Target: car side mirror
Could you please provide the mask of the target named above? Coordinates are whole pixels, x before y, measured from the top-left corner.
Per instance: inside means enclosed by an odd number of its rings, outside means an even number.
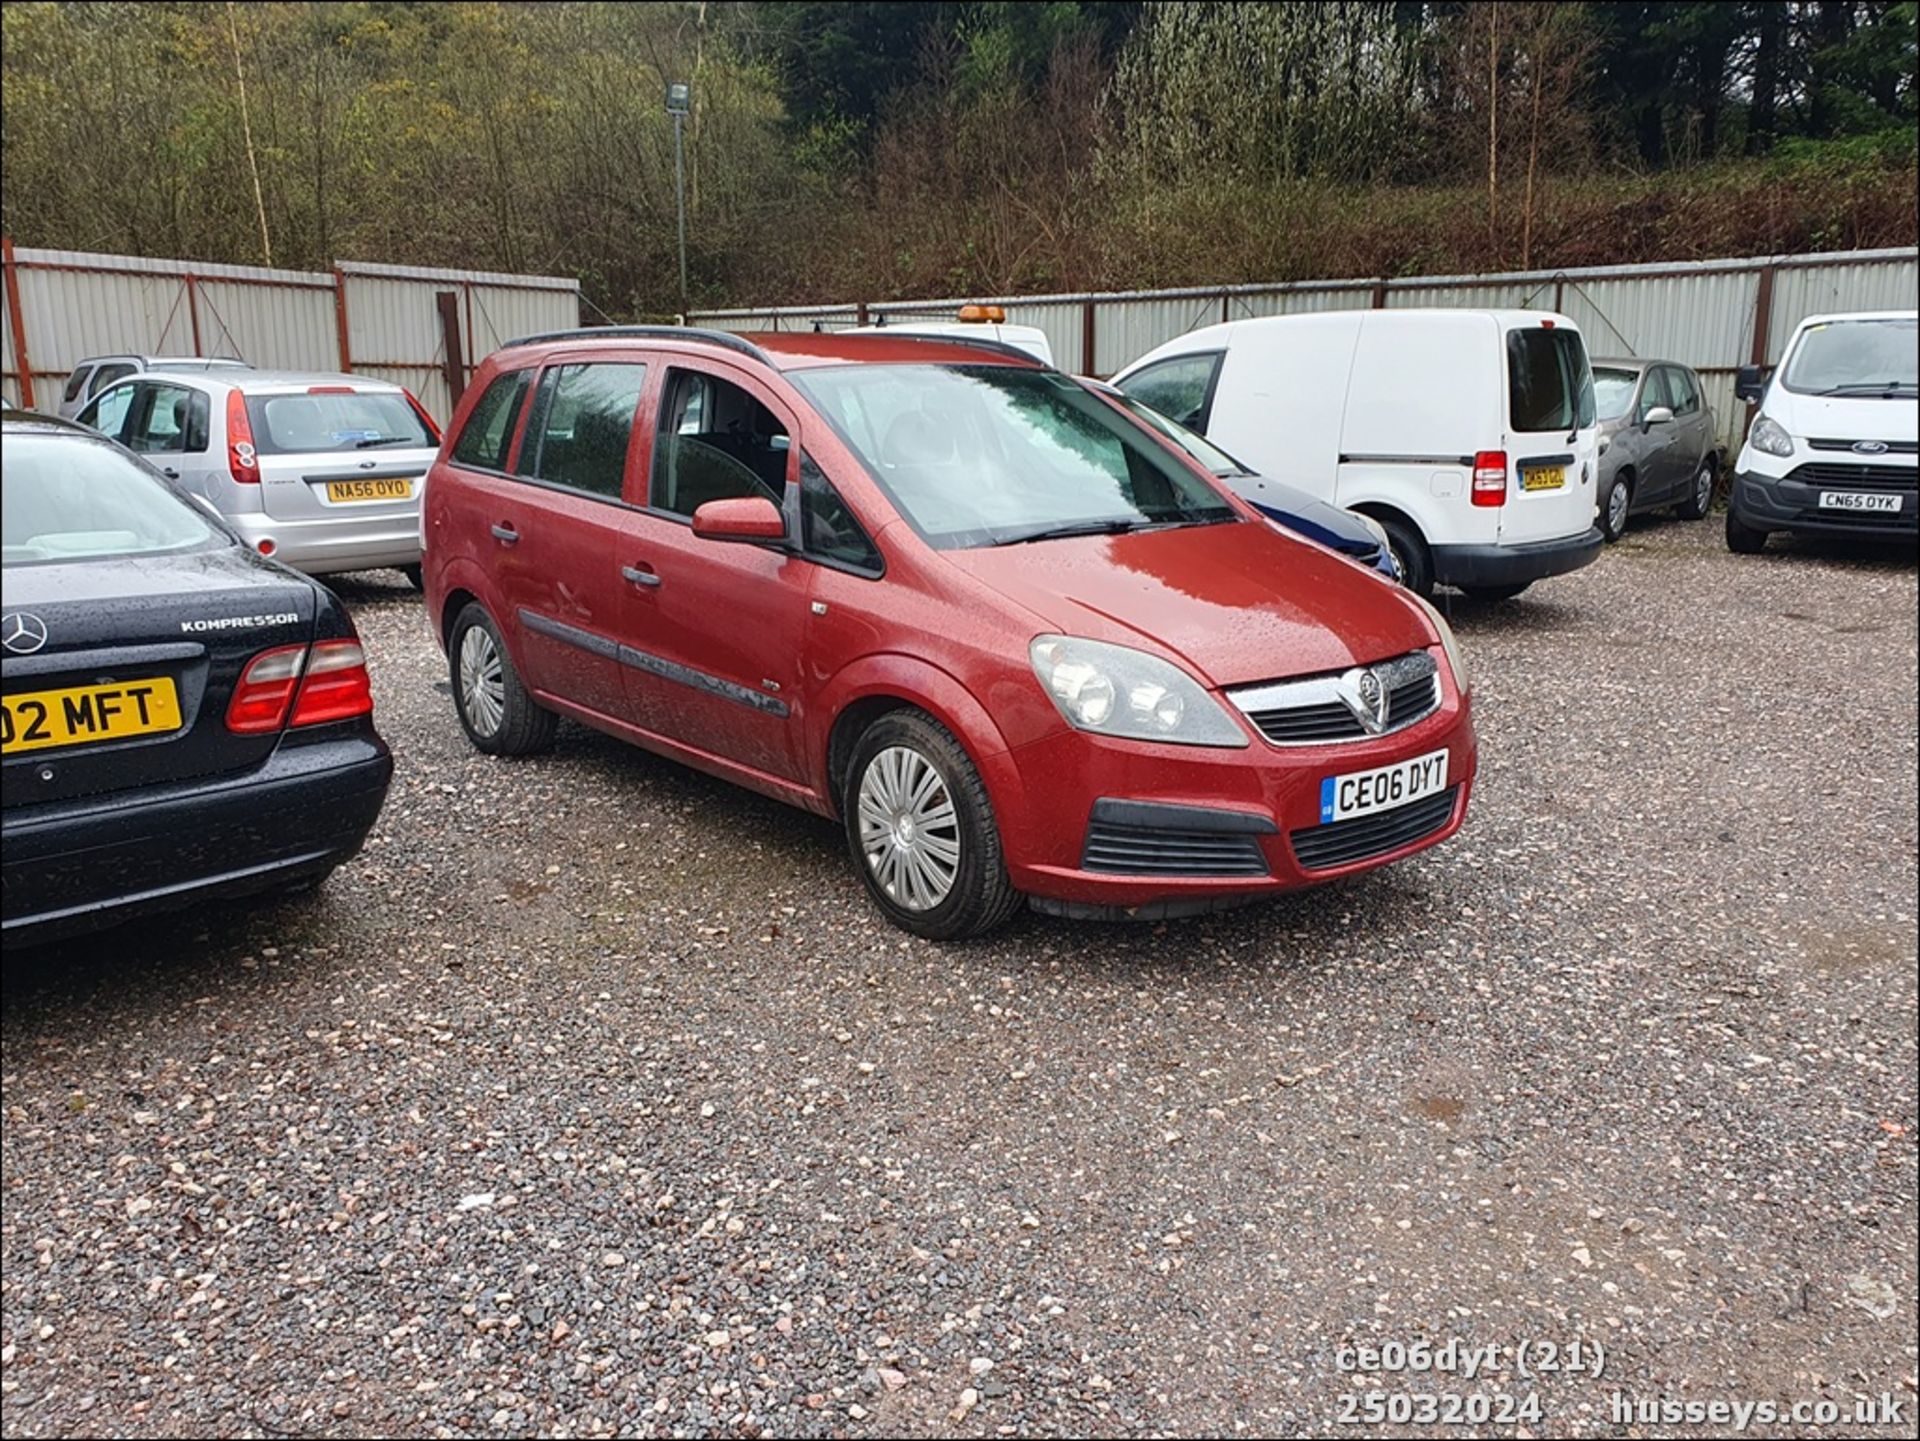
[[[785,540],[787,535],[786,521],[780,510],[764,495],[711,500],[700,505],[692,516],[692,529],[696,536],[713,541],[752,543]]]
[[[1674,414],[1671,408],[1666,406],[1654,406],[1646,412],[1643,418],[1643,426],[1649,430],[1655,426],[1673,422]]]
[[[1749,403],[1757,403],[1763,396],[1772,368],[1755,365],[1749,365],[1738,368],[1735,391],[1738,398]]]

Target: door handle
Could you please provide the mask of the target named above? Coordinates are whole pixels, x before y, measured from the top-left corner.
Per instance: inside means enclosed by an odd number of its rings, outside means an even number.
[[[661,577],[653,571],[631,566],[623,566],[620,571],[624,579],[631,583],[650,588],[658,588],[661,584]]]
[[[491,534],[498,541],[507,545],[515,544],[520,538],[519,533],[508,525],[496,524],[491,526]]]
[[[179,473],[177,469],[170,467],[162,467],[162,472],[167,478],[175,480],[179,479]]]

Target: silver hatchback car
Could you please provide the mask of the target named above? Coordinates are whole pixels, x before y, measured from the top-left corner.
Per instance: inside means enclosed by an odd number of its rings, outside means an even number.
[[[399,385],[360,375],[258,371],[144,372],[112,384],[89,402],[77,419],[142,455],[230,521],[256,550],[312,575],[395,566],[419,585],[419,516],[423,487],[439,443],[438,429],[419,402]]]

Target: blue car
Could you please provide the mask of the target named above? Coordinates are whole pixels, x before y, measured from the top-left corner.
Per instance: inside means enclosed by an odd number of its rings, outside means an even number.
[[[1209,441],[1105,382],[1082,377],[1080,381],[1168,438],[1269,519],[1288,530],[1371,567],[1393,583],[1403,579],[1384,531],[1373,519],[1320,500],[1292,486],[1261,477]]]

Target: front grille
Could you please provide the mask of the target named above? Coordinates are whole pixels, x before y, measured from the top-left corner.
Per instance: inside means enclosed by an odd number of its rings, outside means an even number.
[[[1887,490],[1913,490],[1920,485],[1920,467],[1817,462],[1799,465],[1787,478],[1811,487],[1882,491]]]
[[[1444,828],[1452,814],[1459,787],[1455,786],[1413,803],[1371,815],[1292,831],[1288,837],[1299,865],[1306,870],[1330,869],[1391,852]]]
[[[1228,695],[1269,741],[1279,746],[1347,741],[1402,730],[1431,714],[1441,702],[1436,661],[1427,652],[1414,652],[1371,668],[1386,687],[1388,699],[1384,725],[1377,731],[1370,731],[1359,716],[1356,684],[1363,667],[1339,674],[1243,688]]]
[[[1089,824],[1082,861],[1084,870],[1110,873],[1167,876],[1266,876],[1270,870],[1255,835],[1205,832],[1158,827],[1134,826],[1096,820]]]
[[[1810,438],[1807,443],[1811,449],[1822,451],[1852,451],[1856,442],[1844,439]],[[1920,443],[1912,441],[1885,441],[1878,443],[1884,446],[1883,454],[1908,455],[1920,453]]]

